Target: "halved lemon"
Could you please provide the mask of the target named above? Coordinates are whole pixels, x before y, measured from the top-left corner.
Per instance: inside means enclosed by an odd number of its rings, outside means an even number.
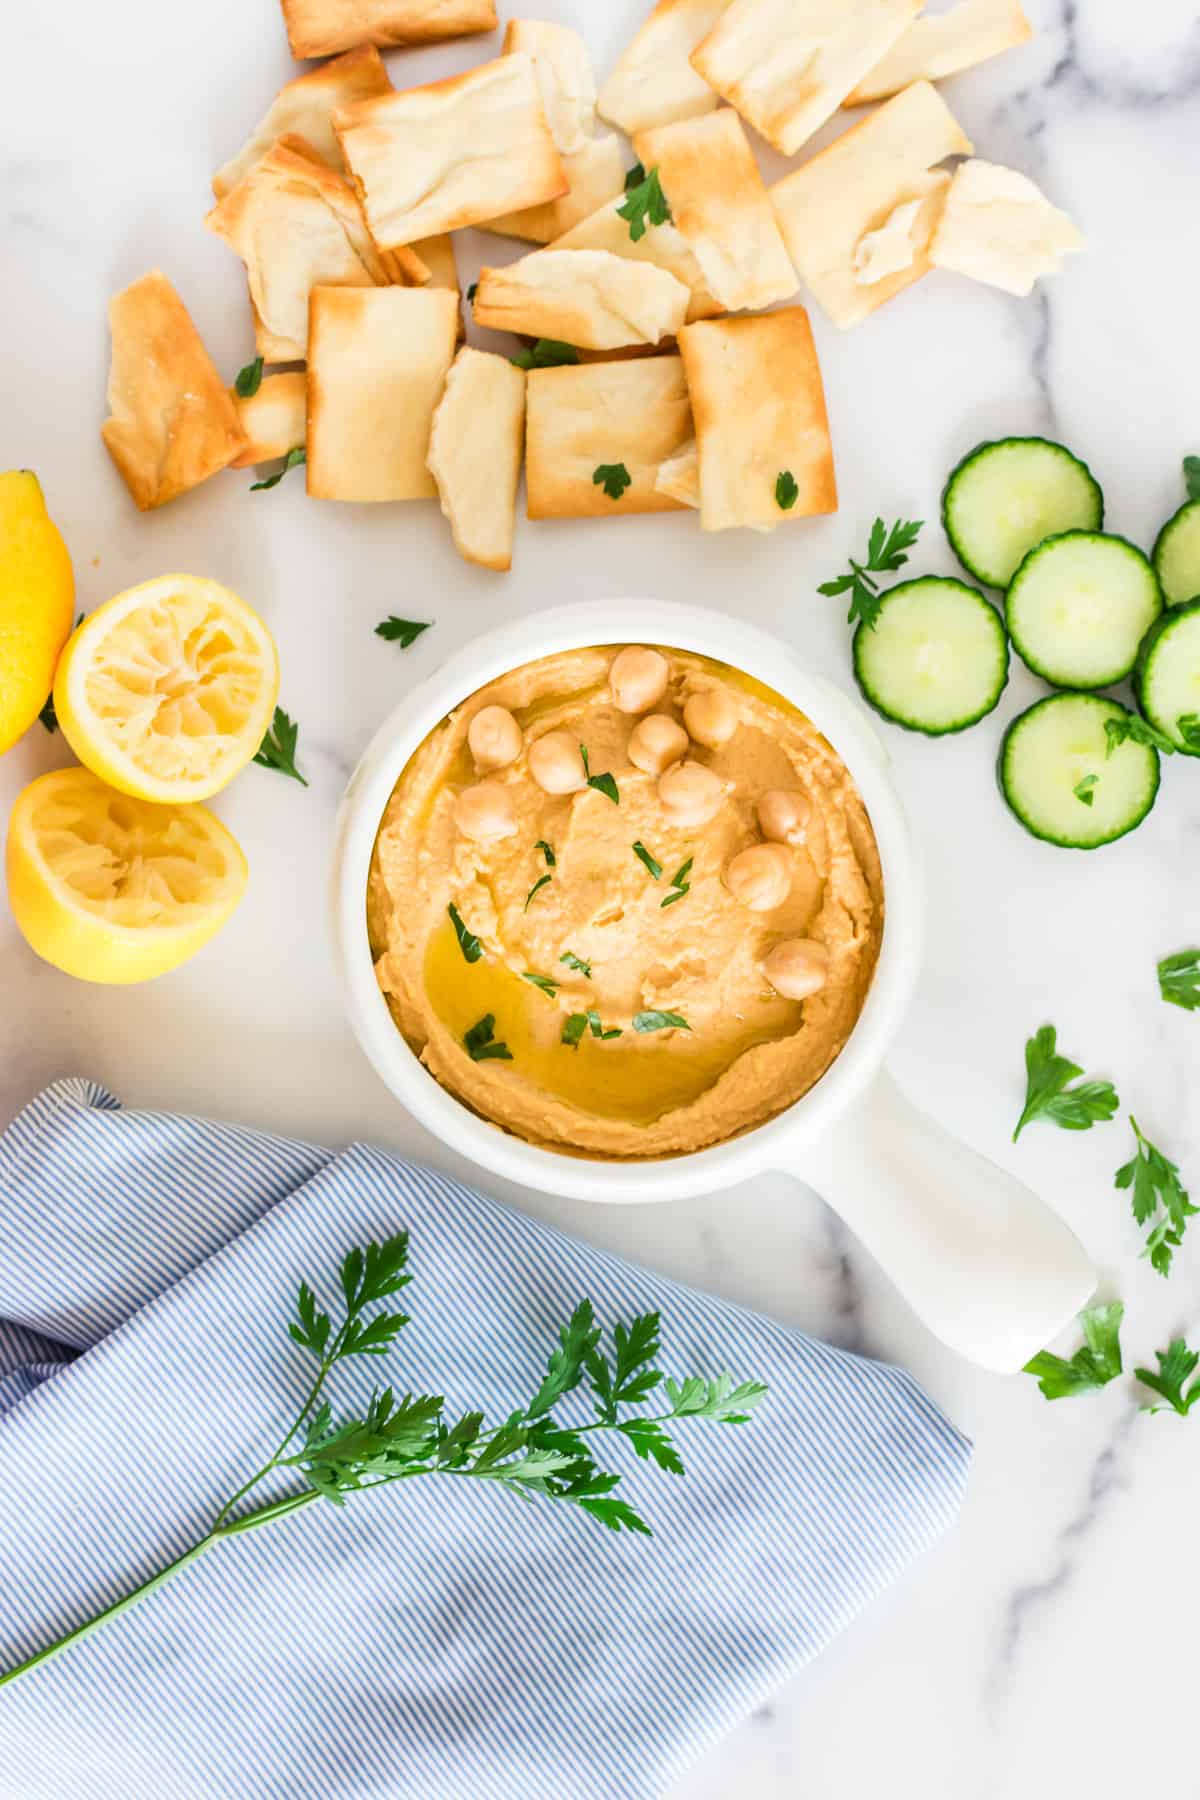
[[[74,606],[74,580],[70,558],[62,538],[48,514],[37,477],[28,471],[13,470],[0,473],[0,753],[6,751],[35,722],[49,694],[58,656],[70,632]]]
[[[71,767],[36,778],[18,797],[10,818],[6,850],[8,894],[16,922],[35,953],[66,973],[96,983],[121,984],[145,981],[179,966],[208,942],[235,909],[245,890],[249,872],[240,847],[224,825],[203,806],[167,807],[142,802],[114,790],[85,768]]]
[[[80,761],[110,785],[136,797],[161,803],[188,803],[208,797],[223,788],[256,754],[272,721],[280,675],[275,644],[263,620],[232,591],[209,579],[171,574],[146,582],[115,597],[94,611],[71,637],[59,662],[54,685],[55,710],[64,735]]]

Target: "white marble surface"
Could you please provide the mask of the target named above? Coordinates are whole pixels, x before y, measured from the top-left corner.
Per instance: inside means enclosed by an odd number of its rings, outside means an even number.
[[[501,616],[530,615],[559,599],[638,591],[693,598],[772,626],[838,682],[850,683],[840,604],[816,595],[878,510],[932,519],[945,471],[981,435],[1057,431],[1092,462],[1108,493],[1111,525],[1146,543],[1179,498],[1179,456],[1200,446],[1196,382],[1196,169],[1200,160],[1200,30],[1192,0],[1027,0],[1041,33],[1031,46],[948,84],[947,95],[984,155],[1028,169],[1082,222],[1093,249],[1028,304],[937,275],[847,336],[817,321],[844,495],[840,516],[763,540],[744,533],[703,540],[690,517],[521,528],[515,573],[500,579],[458,562],[435,507],[345,510],[306,502],[299,477],[264,495],[234,472],[150,517],[138,517],[101,447],[108,294],[156,262],[168,270],[229,376],[253,353],[240,266],[202,226],[210,172],[238,143],[290,66],[274,0],[209,0],[194,6],[65,0],[9,12],[0,64],[0,466],[34,466],[74,553],[83,607],[169,567],[221,577],[263,610],[281,643],[284,703],[298,717],[309,790],[253,768],[217,803],[250,854],[252,890],[231,927],[197,962],[153,986],[111,992],[79,985],[34,961],[0,902],[0,1122],[52,1076],[87,1071],[132,1102],[198,1109],[340,1142],[363,1135],[451,1167],[456,1159],[402,1115],[359,1055],[343,1021],[324,933],[324,883],[335,805],[353,763],[385,709],[454,647]],[[1132,1384],[1050,1407],[1027,1378],[995,1379],[962,1365],[931,1340],[819,1201],[781,1176],[704,1201],[611,1212],[512,1196],[574,1231],[911,1368],[978,1444],[962,1525],[803,1676],[699,1766],[680,1789],[691,1800],[856,1800],[882,1790],[963,1800],[1034,1800],[1065,1793],[1193,1795],[1191,1622],[1200,1593],[1192,1530],[1200,1493],[1200,1424],[1138,1415]],[[1039,1127],[1011,1146],[1025,1035],[1050,1018],[1070,1054],[1113,1077],[1145,1127],[1200,1184],[1200,1131],[1189,1103],[1200,1071],[1200,1021],[1158,1002],[1155,958],[1199,938],[1200,775],[1192,762],[1166,766],[1160,805],[1136,836],[1087,860],[1026,839],[1002,809],[991,774],[1000,727],[1039,690],[1017,670],[997,716],[947,744],[886,734],[932,878],[931,950],[893,1064],[903,1086],[974,1144],[1039,1187],[1088,1242],[1108,1291],[1126,1298],[1128,1364],[1200,1321],[1200,1242],[1188,1246],[1168,1284],[1138,1261],[1139,1234],[1111,1177],[1128,1150],[1123,1123],[1078,1136]],[[542,15],[584,24],[603,72],[640,13],[639,0],[542,0]],[[67,752],[38,728],[0,764],[0,805]],[[490,48],[479,41],[391,60],[400,83],[468,66]],[[405,656],[371,634],[389,610],[437,622]],[[918,565],[951,569],[933,523]],[[467,279],[484,248],[477,239],[462,260]]]

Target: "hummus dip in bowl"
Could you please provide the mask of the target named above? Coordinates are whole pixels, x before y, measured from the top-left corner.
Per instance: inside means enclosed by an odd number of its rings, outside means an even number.
[[[435,726],[402,769],[381,820],[367,884],[367,924],[377,979],[399,1031],[437,1081],[480,1116],[530,1142],[563,1152],[623,1159],[686,1155],[757,1127],[791,1106],[823,1076],[854,1030],[875,972],[884,925],[879,849],[858,787],[838,753],[800,709],[744,671],[674,645],[608,644],[543,655],[482,685]]]

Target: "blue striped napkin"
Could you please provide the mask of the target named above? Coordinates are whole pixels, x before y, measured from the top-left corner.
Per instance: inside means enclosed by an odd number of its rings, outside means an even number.
[[[695,1427],[684,1435],[684,1481],[631,1462],[627,1483],[656,1536],[618,1538],[573,1510],[434,1479],[336,1508],[321,1506],[223,1544],[112,1624],[0,1694],[0,1788],[20,1797],[87,1794],[90,1800],[243,1800],[371,1794],[436,1800],[638,1800],[663,1793],[686,1764],[813,1655],[952,1520],[965,1479],[969,1448],[905,1373],[833,1350],[787,1328],[583,1246],[442,1176],[361,1145],[340,1154],[199,1120],[125,1110],[96,1084],[72,1079],[43,1092],[0,1140],[0,1669],[10,1666],[180,1555],[270,1447],[303,1393],[309,1374],[283,1327],[299,1280],[307,1275],[326,1298],[338,1260],[351,1244],[408,1226],[416,1280],[404,1298],[414,1318],[385,1366],[399,1383],[503,1414],[536,1383],[553,1331],[585,1293],[605,1321],[661,1308],[669,1369],[716,1373],[715,1359],[770,1382],[770,1399],[751,1427]],[[359,1396],[381,1366],[349,1365],[342,1397]]]

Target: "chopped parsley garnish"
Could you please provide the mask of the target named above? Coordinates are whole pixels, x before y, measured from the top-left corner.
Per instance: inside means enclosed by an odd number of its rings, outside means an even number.
[[[1194,501],[1200,499],[1200,456],[1190,455],[1183,459],[1183,472],[1185,484],[1189,498]]]
[[[474,281],[468,287],[466,291],[466,299],[469,304],[473,304],[475,300],[478,290],[478,281]]]
[[[1132,1115],[1129,1120],[1137,1143],[1134,1157],[1115,1174],[1115,1187],[1129,1191],[1134,1217],[1139,1225],[1152,1224],[1142,1253],[1161,1276],[1169,1276],[1174,1251],[1180,1247],[1190,1217],[1199,1212],[1180,1183],[1178,1167],[1144,1137]]]
[[[263,480],[251,484],[251,491],[269,490],[277,486],[291,469],[306,464],[306,447],[302,445],[294,447],[288,451],[281,467],[273,474]]]
[[[680,868],[672,879],[671,885],[672,891],[667,894],[660,904],[664,908],[684,898],[690,891],[689,877],[694,864],[694,858],[689,858]]]
[[[567,951],[559,959],[561,964],[582,975],[584,979],[592,980],[592,966],[590,961],[580,958],[573,952]]]
[[[626,198],[617,209],[617,214],[628,222],[630,239],[636,243],[646,234],[647,225],[660,226],[672,220],[670,207],[661,185],[659,171],[657,165],[647,173],[641,172],[640,179],[631,185],[628,176],[626,180]],[[641,171],[643,167],[639,164],[630,172],[630,176]]]
[[[1088,1308],[1078,1316],[1086,1343],[1068,1360],[1044,1350],[1036,1354],[1024,1367],[1023,1371],[1036,1377],[1042,1394],[1049,1400],[1071,1397],[1103,1387],[1122,1373],[1123,1365],[1119,1334],[1125,1309],[1120,1301]]]
[[[235,381],[235,391],[240,398],[251,398],[257,394],[261,385],[264,367],[264,358],[259,356],[239,371]]]
[[[1056,1052],[1056,1028],[1046,1025],[1027,1041],[1025,1052],[1027,1086],[1025,1106],[1013,1135],[1014,1143],[1027,1124],[1039,1118],[1048,1120],[1068,1130],[1088,1130],[1094,1123],[1110,1121],[1118,1109],[1119,1099],[1111,1083],[1105,1080],[1086,1080],[1067,1085],[1084,1073],[1080,1067]]]
[[[572,1013],[564,1022],[560,1040],[563,1045],[577,1049],[588,1028],[588,1013]]]
[[[431,622],[413,621],[404,619],[391,615],[377,625],[374,629],[376,635],[389,642],[398,642],[400,649],[405,650],[413,644],[420,635],[430,628]]]
[[[1106,757],[1110,757],[1126,740],[1148,747],[1156,748],[1161,754],[1174,755],[1176,747],[1170,739],[1138,715],[1130,713],[1123,717],[1105,719],[1104,724],[1106,739]]]
[[[882,518],[876,518],[870,534],[866,564],[849,559],[850,573],[820,585],[817,592],[834,597],[849,592],[851,597],[847,620],[852,623],[857,619],[873,630],[877,622],[881,603],[878,582],[872,578],[877,574],[895,572],[908,562],[907,551],[913,546],[923,527],[923,521],[896,521],[888,530]]]
[[[532,901],[538,893],[542,889],[551,882],[552,876],[547,873],[539,878],[531,887],[524,903],[523,911],[527,911]]]
[[[470,1058],[476,1062],[492,1059],[501,1060],[514,1060],[506,1043],[496,1041],[494,1035],[495,1017],[490,1013],[481,1018],[466,1034],[463,1041]]]
[[[522,978],[532,984],[549,997],[552,998],[556,996],[560,984],[550,977],[531,971],[525,971]]]
[[[579,747],[587,781],[587,786],[603,794],[615,804],[619,804],[619,793],[616,781],[610,772],[592,776],[590,771],[589,756],[586,747],[580,743]]]
[[[783,470],[778,475],[775,487],[776,503],[781,510],[788,511],[794,507],[799,495],[799,488],[794,476],[790,470]]]
[[[640,840],[634,842],[632,846],[633,853],[642,862],[654,881],[658,881],[662,875],[662,866]]]
[[[547,866],[552,869],[556,866],[556,857],[553,847],[545,840],[537,840],[534,847],[542,852]]]
[[[1161,997],[1164,1001],[1189,1011],[1200,1009],[1200,950],[1189,949],[1161,959],[1156,966]]]
[[[1090,807],[1094,804],[1095,795],[1094,791],[1099,778],[1093,773],[1083,777],[1073,790],[1075,797],[1082,803]]]
[[[624,462],[615,464],[597,466],[593,472],[593,484],[602,486],[606,495],[614,501],[619,501],[632,482],[632,478]]]
[[[453,925],[460,949],[467,964],[474,964],[482,957],[483,949],[480,939],[467,928],[456,906],[452,903],[448,907],[448,914]]]
[[[664,1029],[674,1029],[691,1030],[690,1026],[683,1016],[673,1012],[657,1010],[641,1011],[633,1017],[632,1024],[634,1031],[641,1033],[655,1032]]]
[[[296,765],[295,757],[298,737],[298,724],[292,721],[283,709],[277,706],[274,713],[273,722],[253,760],[257,764],[285,774],[307,787],[308,783]]]
[[[525,370],[578,364],[579,360],[578,349],[564,342],[539,337],[531,346],[522,348],[509,359],[514,365]]]
[[[1186,750],[1200,754],[1200,714],[1192,712],[1178,716],[1176,726]]]
[[[592,1036],[603,1041],[607,1041],[623,1035],[622,1027],[603,1027],[599,1013],[592,1009],[588,1009],[586,1017]]]

